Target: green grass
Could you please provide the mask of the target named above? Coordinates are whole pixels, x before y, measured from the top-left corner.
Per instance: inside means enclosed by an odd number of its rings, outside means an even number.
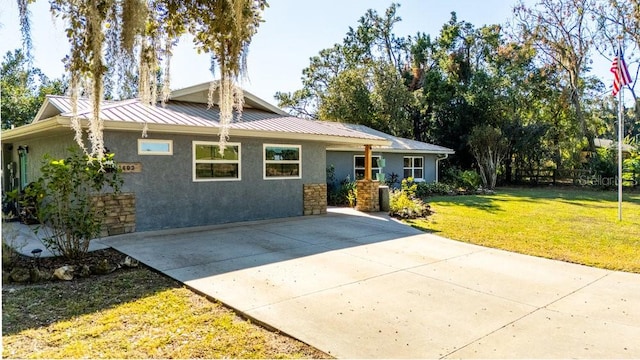
[[[37,285],[3,287],[2,358],[241,358],[318,358],[326,355],[298,341],[264,329],[238,317],[230,310],[181,286],[177,282],[142,268],[100,277],[71,282],[60,282]]]
[[[435,213],[425,220],[410,220],[411,226],[455,240],[537,256],[609,269],[640,273],[640,193],[623,194],[623,221],[618,221],[618,210],[617,193],[566,189],[498,189],[495,195],[443,196],[429,198],[428,201]]]

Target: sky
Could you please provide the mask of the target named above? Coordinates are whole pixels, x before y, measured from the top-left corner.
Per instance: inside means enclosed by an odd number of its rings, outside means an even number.
[[[320,51],[342,41],[350,26],[356,28],[358,19],[370,8],[383,15],[392,0],[268,0],[269,6],[263,14],[264,20],[250,44],[248,58],[248,80],[242,85],[244,89],[275,105],[274,94],[279,91],[288,92],[301,88],[301,71],[309,65],[309,59]],[[503,24],[512,20],[512,8],[516,0],[406,0],[397,2],[401,5],[397,13],[403,20],[394,27],[394,33],[398,36],[415,35],[418,31],[437,36],[443,24],[449,20],[451,11],[457,12],[458,21],[464,20],[478,27],[488,24]],[[32,14],[32,36],[36,66],[51,78],[61,77],[64,71],[61,60],[69,50],[68,41],[63,33],[64,25],[60,19],[53,21],[47,0],[38,0],[30,6]],[[172,59],[171,88],[177,89],[213,80],[213,75],[209,71],[209,55],[197,55],[189,38],[182,38]],[[21,47],[17,5],[15,0],[0,0],[0,53],[4,57],[5,53]]]

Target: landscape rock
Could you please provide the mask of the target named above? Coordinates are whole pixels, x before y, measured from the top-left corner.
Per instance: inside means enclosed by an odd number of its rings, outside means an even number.
[[[43,281],[47,281],[51,279],[53,275],[49,272],[36,268],[32,268],[30,271],[30,281],[34,283]]]
[[[139,262],[127,255],[122,264],[122,265],[129,268],[137,267],[139,266]]]
[[[116,267],[111,265],[107,259],[102,259],[102,260],[98,262],[92,270],[93,273],[100,275],[102,275],[110,273],[116,270],[118,268]]]
[[[85,264],[81,266],[79,272],[78,271],[78,276],[83,278],[88,277],[90,276],[92,272],[91,271],[89,266]]]
[[[53,272],[53,276],[58,279],[68,281],[73,279],[74,266],[65,265],[57,269]]]
[[[30,281],[31,277],[30,272],[27,268],[19,267],[17,267],[11,270],[10,276],[11,280],[18,283],[24,283]]]

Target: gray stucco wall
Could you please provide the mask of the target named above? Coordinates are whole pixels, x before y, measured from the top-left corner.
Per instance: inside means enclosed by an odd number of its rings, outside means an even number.
[[[403,162],[405,156],[421,156],[424,160],[424,178],[426,182],[434,182],[436,178],[436,160],[437,158],[435,154],[399,153],[387,153],[373,150],[372,156],[381,156],[387,161],[383,171],[387,176],[392,173],[398,174],[400,180],[403,178],[404,170]],[[359,155],[363,156],[365,152],[337,151],[327,151],[326,160],[327,167],[333,165],[335,169],[335,176],[337,181],[342,181],[348,176],[352,181],[354,178],[354,156]]]
[[[217,135],[188,136],[150,133],[148,139],[173,139],[173,155],[138,155],[137,142],[142,132],[115,132],[105,131],[105,147],[116,154],[116,161],[122,163],[142,163],[141,173],[123,173],[124,184],[121,191],[136,193],[136,231],[142,231],[215,224],[303,215],[303,184],[322,184],[326,182],[326,147],[324,143],[282,141],[232,137],[229,141],[241,143],[241,181],[194,182],[192,178],[192,141],[217,141]],[[263,180],[263,143],[301,145],[302,163],[302,179]],[[44,153],[56,158],[65,157],[67,148],[75,144],[71,131],[67,134],[35,138],[12,144],[11,159],[18,163],[17,145],[29,146],[28,161],[28,182],[38,178]]]
[[[66,157],[68,148],[75,145],[71,130],[69,134],[55,135],[35,138],[11,143],[11,156],[5,158],[6,162],[10,160],[16,163],[16,169],[15,176],[19,177],[19,166],[17,165],[19,161],[18,146],[28,146],[27,161],[27,183],[34,181],[40,176],[40,169],[43,164],[43,158],[45,153],[54,158],[62,158]],[[3,173],[6,168],[6,164],[3,164]],[[19,184],[18,180],[16,183]]]
[[[192,141],[217,141],[217,135],[192,136],[157,134],[150,133],[147,139],[173,139],[173,155],[137,155],[137,141],[140,137],[140,133],[119,132],[106,132],[105,137],[105,145],[116,154],[116,162],[140,162],[143,170],[139,173],[124,173],[124,191],[136,193],[137,231],[152,230],[294,216],[303,215],[303,183],[325,183],[326,150],[324,144],[312,142],[286,142],[248,138],[238,138],[232,137],[229,141],[241,143],[241,181],[231,181],[193,182],[192,177]],[[302,179],[263,180],[263,143],[302,145]]]

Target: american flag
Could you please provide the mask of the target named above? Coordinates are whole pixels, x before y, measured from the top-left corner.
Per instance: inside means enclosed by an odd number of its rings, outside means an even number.
[[[614,74],[613,89],[613,96],[616,96],[621,88],[625,85],[630,84],[632,81],[628,69],[624,60],[621,50],[614,58],[611,67],[610,71]]]

